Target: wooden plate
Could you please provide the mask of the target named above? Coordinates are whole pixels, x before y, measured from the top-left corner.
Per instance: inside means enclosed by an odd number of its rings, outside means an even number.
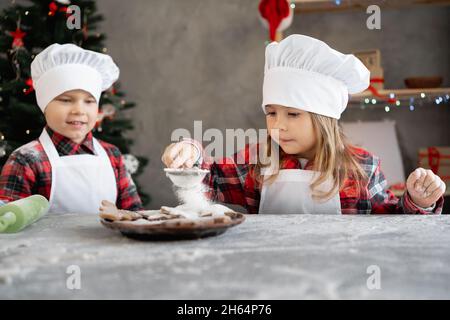
[[[245,220],[245,216],[241,213],[233,212],[228,212],[224,214],[232,220],[221,217],[205,217],[195,220],[183,218],[179,218],[166,220],[151,221],[144,219],[140,219],[133,221],[113,221],[101,218],[100,221],[105,227],[119,231],[125,236],[139,240],[169,240],[196,239],[219,235],[224,233],[228,229],[241,223]],[[159,210],[154,210],[155,214],[159,213]]]

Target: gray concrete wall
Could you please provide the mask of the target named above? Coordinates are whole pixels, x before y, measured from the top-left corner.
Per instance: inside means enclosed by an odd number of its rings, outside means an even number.
[[[160,160],[164,147],[169,144],[172,131],[177,128],[193,129],[193,120],[203,120],[203,128],[242,128],[263,127],[264,118],[259,105],[261,98],[261,82],[263,74],[265,33],[258,20],[255,1],[200,1],[196,0],[164,1],[135,0],[126,2],[118,0],[98,1],[100,10],[107,17],[102,30],[108,34],[108,50],[121,67],[121,82],[130,99],[138,103],[138,108],[132,111],[132,116],[136,123],[134,152],[150,157],[150,163],[140,181],[153,198],[152,207],[168,204],[175,204],[170,182],[163,173],[163,166]]]

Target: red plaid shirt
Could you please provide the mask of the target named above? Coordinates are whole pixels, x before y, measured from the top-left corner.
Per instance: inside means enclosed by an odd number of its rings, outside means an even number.
[[[0,178],[0,200],[7,202],[16,200],[30,196],[34,194],[40,194],[49,199],[51,188],[52,176],[51,165],[41,143],[37,140],[34,140],[13,152],[3,167]],[[111,162],[115,174],[118,193],[116,204],[120,209],[135,210],[142,210],[142,204],[135,185],[131,177],[125,168],[122,155],[117,147],[100,140],[99,141],[100,145],[104,148]],[[77,144],[68,138],[46,127],[46,129],[60,156],[64,156],[84,154],[94,154],[93,137],[92,132],[89,133],[81,144]]]
[[[350,178],[345,181],[344,186],[340,191],[341,210],[342,214],[398,214],[402,213],[415,214],[441,214],[444,201],[443,196],[438,200],[434,208],[429,211],[420,208],[415,205],[406,190],[401,198],[397,198],[387,187],[387,182],[380,168],[380,159],[362,148],[355,148],[356,153],[361,159],[357,160],[369,178],[368,184],[358,193],[355,181]],[[204,156],[202,168],[210,170],[210,174],[206,176],[204,182],[209,188],[207,192],[208,197],[215,201],[243,206],[251,214],[258,213],[260,198],[261,185],[256,180],[253,174],[254,166],[249,164],[249,154],[259,154],[254,152],[250,153],[250,148],[259,148],[257,145],[247,145],[245,149],[228,158],[222,160],[219,164]],[[300,162],[295,156],[286,156],[280,169],[297,169],[312,170],[312,163],[310,160],[303,169]],[[245,161],[237,161],[237,159],[245,159]],[[194,142],[197,146],[202,147]]]

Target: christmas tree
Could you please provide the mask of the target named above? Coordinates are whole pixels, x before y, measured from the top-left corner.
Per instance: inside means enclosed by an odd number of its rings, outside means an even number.
[[[104,44],[105,35],[97,31],[98,23],[104,19],[97,11],[95,1],[83,0],[30,0],[27,5],[23,4],[18,4],[13,0],[10,6],[4,9],[0,16],[0,171],[9,156],[14,150],[30,141],[38,138],[45,124],[45,118],[37,105],[30,73],[30,65],[35,55],[53,43],[72,43],[89,50],[107,53],[107,49]],[[99,116],[94,132],[95,137],[116,145],[124,155],[127,170],[135,177],[140,174],[147,163],[147,159],[143,157],[136,157],[128,153],[133,141],[125,137],[125,133],[134,127],[123,111],[135,107],[134,103],[126,101],[118,83],[102,94],[99,105]],[[143,193],[137,183],[138,190],[144,204],[149,203],[149,196]]]

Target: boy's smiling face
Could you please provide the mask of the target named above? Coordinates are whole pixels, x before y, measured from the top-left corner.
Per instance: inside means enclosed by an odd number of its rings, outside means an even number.
[[[53,130],[79,144],[84,140],[86,136],[94,127],[97,120],[98,110],[98,104],[94,97],[89,93],[83,90],[70,90],[72,91],[67,91],[53,99],[47,106],[44,113],[48,126]]]

